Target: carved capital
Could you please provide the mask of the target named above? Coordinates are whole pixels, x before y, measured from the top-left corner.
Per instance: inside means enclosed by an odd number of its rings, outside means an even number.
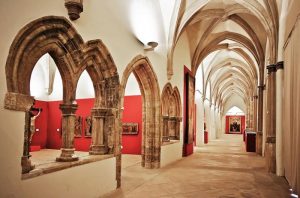
[[[83,12],[83,3],[82,1],[84,0],[65,0],[65,7],[67,8],[69,17],[72,21],[77,19],[80,18],[80,13]]]
[[[59,108],[61,109],[62,113],[62,114],[66,115],[70,115],[75,114],[76,110],[77,110],[78,106],[77,104],[60,104]]]
[[[284,63],[285,62],[281,61],[277,63],[276,66],[276,70],[283,69],[284,69]]]
[[[252,97],[254,98],[252,99],[258,99],[258,96],[256,95]]]
[[[266,143],[270,143],[275,144],[276,142],[276,137],[272,136],[274,137],[270,136],[272,137],[268,137],[267,136]]]
[[[265,90],[266,86],[267,85],[259,85],[258,88],[260,90]]]
[[[33,105],[34,99],[32,96],[22,94],[18,93],[9,92],[5,94],[4,107],[6,109],[18,111],[28,111],[31,107]]]
[[[271,74],[272,72],[276,72],[276,64],[272,64],[267,66],[268,74]]]

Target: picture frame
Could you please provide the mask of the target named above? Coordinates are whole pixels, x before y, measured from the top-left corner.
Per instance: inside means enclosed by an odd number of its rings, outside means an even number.
[[[123,123],[122,126],[122,134],[125,135],[137,135],[138,133],[138,123]]]
[[[241,117],[237,116],[233,117],[230,117],[229,120],[229,133],[241,133]]]

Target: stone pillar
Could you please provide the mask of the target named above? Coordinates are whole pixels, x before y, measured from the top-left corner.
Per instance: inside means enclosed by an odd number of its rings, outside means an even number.
[[[267,98],[267,110],[266,135],[266,152],[265,150],[266,161],[267,171],[272,173],[276,173],[276,66],[277,65],[274,64],[267,66],[268,72],[268,77]]]
[[[74,148],[74,137],[75,125],[76,115],[75,113],[79,105],[75,104],[60,104],[60,108],[62,112],[62,142],[61,155],[55,159],[57,160],[55,161],[64,162],[74,161],[78,160],[78,158],[74,153],[75,149]]]
[[[170,141],[169,134],[169,116],[162,116],[163,118],[163,132],[162,141],[164,142],[168,142]]]
[[[105,143],[104,129],[105,125],[105,118],[108,112],[108,109],[106,108],[93,108],[92,111],[92,142],[90,148],[89,154],[92,155],[102,155],[107,153],[108,151],[107,143],[106,145]]]
[[[253,112],[254,108],[253,109],[254,103],[253,105],[254,101],[252,97],[250,98],[249,107],[249,129],[250,127],[253,131],[254,126],[253,128],[253,116],[254,116]]]
[[[34,165],[31,164],[30,155],[29,150],[30,152],[30,140],[31,132],[30,127],[31,119],[30,112],[28,109],[25,114],[25,119],[24,136],[24,140],[23,155],[21,159],[22,173],[22,174],[27,173],[34,169]]]
[[[262,151],[263,133],[263,98],[263,92],[265,88],[265,85],[259,85],[258,88],[258,93],[257,116],[257,123],[256,146],[256,153],[260,155],[262,155]]]
[[[283,97],[283,69],[284,65],[282,61],[277,63],[276,68],[277,69],[276,74],[276,174],[279,176],[284,176],[283,157],[283,138],[282,117],[283,111],[282,113]]]
[[[258,96],[256,95],[254,96],[253,97],[253,113],[254,111],[253,118],[253,127],[254,131],[258,132],[257,131],[258,128],[257,123],[257,115],[258,101]]]

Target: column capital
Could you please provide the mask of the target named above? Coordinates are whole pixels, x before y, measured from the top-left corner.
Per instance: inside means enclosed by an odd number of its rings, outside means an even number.
[[[60,104],[59,107],[61,109],[62,113],[67,115],[70,114],[75,114],[76,110],[77,110],[78,106],[77,104]]]
[[[273,72],[276,72],[276,64],[271,64],[266,67],[268,71],[268,75],[269,74]]]
[[[276,70],[283,69],[284,69],[284,62],[282,61],[278,61],[280,62],[277,62],[276,66]]]
[[[256,95],[252,97],[254,98],[252,99],[258,99],[258,96]]]
[[[261,84],[263,85],[259,85],[258,88],[258,89],[265,90],[266,86],[267,85]]]

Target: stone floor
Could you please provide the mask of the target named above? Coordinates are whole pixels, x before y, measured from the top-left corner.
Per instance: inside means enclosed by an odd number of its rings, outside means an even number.
[[[141,168],[140,163],[140,156],[123,155],[122,164],[122,187],[102,197],[139,197],[168,198],[172,197],[177,198],[193,197],[206,198],[281,198],[289,197],[289,188],[284,178],[279,177],[266,173],[264,166],[264,158],[258,156],[254,153],[246,153],[244,145],[241,135],[224,135],[221,139],[212,141],[207,145],[195,149],[195,153],[164,168],[152,170]]]

